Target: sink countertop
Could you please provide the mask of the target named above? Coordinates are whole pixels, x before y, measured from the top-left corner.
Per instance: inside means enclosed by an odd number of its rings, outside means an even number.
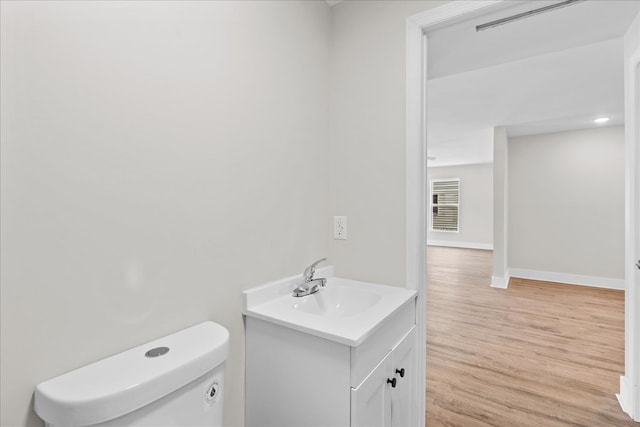
[[[376,330],[384,320],[406,305],[415,301],[416,291],[404,288],[358,281],[333,276],[333,266],[316,269],[316,277],[327,277],[327,285],[317,293],[303,297],[293,297],[291,292],[301,280],[301,276],[295,276],[266,284],[243,292],[243,314],[252,317],[353,347],[358,346]],[[327,300],[331,309],[322,314],[313,313],[300,309],[303,305],[323,306]],[[337,299],[360,296],[371,295],[366,304],[358,300],[350,301],[342,301]],[[342,310],[347,306],[347,311]]]

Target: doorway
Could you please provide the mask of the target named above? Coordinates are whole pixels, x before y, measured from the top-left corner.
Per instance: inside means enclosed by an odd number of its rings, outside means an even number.
[[[426,99],[423,91],[417,89],[426,87],[427,81],[426,69],[427,47],[427,37],[424,32],[455,22],[461,17],[468,18],[477,14],[496,10],[506,7],[500,2],[466,2],[463,4],[447,5],[409,19],[407,27],[407,78],[408,82],[407,101],[407,183],[408,187],[407,198],[407,253],[412,255],[408,258],[407,270],[408,286],[418,290],[424,281],[424,237],[426,212],[424,203],[426,182],[425,165],[425,142],[428,128],[422,118],[426,109]],[[418,323],[425,321],[423,316],[419,316]]]

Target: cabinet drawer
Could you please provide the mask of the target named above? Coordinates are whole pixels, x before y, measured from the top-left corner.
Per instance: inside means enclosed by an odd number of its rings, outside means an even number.
[[[367,376],[380,362],[387,354],[410,329],[415,323],[415,298],[413,298],[394,313],[369,337],[359,347],[351,347],[350,355],[351,371],[350,383],[352,388],[357,388]]]

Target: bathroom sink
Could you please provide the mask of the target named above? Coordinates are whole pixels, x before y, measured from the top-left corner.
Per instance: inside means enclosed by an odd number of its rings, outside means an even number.
[[[374,291],[370,290],[359,289],[351,287],[334,285],[330,287],[325,287],[321,289],[317,293],[300,298],[295,298],[292,307],[295,310],[314,315],[329,317],[348,317],[356,315],[363,312],[377,304],[381,300],[382,296]]]
[[[333,276],[333,267],[324,267],[316,271],[316,277],[323,277],[327,279],[326,286],[313,294],[302,297],[294,297],[291,292],[301,282],[301,276],[296,276],[269,283],[243,292],[243,314],[252,317],[292,329],[355,347],[360,344],[377,329],[382,322],[409,304],[415,304],[416,292],[405,288],[351,280]]]

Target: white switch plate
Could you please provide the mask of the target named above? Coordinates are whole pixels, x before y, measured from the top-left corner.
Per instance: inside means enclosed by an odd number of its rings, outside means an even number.
[[[334,239],[341,240],[347,240],[347,216],[334,216]]]

